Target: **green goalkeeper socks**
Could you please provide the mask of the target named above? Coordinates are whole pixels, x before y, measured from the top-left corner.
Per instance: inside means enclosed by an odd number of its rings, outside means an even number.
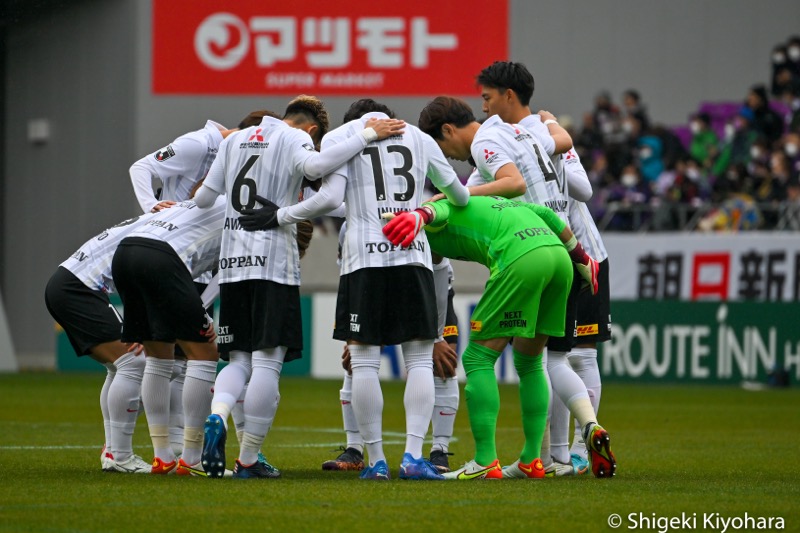
[[[542,363],[542,355],[528,356],[514,350],[513,354],[515,367],[519,376],[519,395],[520,399],[523,431],[526,441],[520,456],[520,462],[527,464],[540,456],[542,441],[546,426],[550,399],[550,392]]]
[[[470,342],[462,357],[462,362],[467,378],[465,391],[469,417],[476,448],[475,462],[483,466],[490,465],[497,457],[495,437],[496,433],[496,427],[500,404],[498,386],[494,366],[501,352],[495,351],[474,342]]]

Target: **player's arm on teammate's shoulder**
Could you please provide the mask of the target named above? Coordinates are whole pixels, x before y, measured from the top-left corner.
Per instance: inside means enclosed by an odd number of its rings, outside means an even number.
[[[391,119],[370,119],[363,130],[356,135],[352,135],[340,142],[335,143],[324,143],[321,152],[316,152],[308,149],[309,143],[306,141],[298,143],[293,161],[302,166],[302,173],[308,180],[315,181],[333,172],[359,153],[371,142],[384,139],[391,136],[404,134],[405,122],[401,120]]]
[[[538,113],[555,143],[555,154],[561,154],[566,152],[573,147],[573,142],[571,137],[565,129],[558,124],[556,117],[548,111],[544,110],[540,110]]]
[[[491,182],[469,187],[470,196],[499,196],[507,198],[515,198],[524,194],[527,190],[527,186],[524,178],[514,163],[508,162],[499,168],[494,175],[495,180]]]

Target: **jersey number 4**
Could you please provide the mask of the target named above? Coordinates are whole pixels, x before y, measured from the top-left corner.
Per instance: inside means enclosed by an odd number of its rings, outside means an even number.
[[[564,183],[559,178],[552,163],[549,159],[545,160],[542,155],[537,144],[533,143],[533,147],[537,156],[539,168],[545,177],[545,181],[555,181],[560,194],[564,192]]]
[[[394,175],[404,178],[406,182],[406,187],[403,192],[395,193],[393,196],[395,201],[408,201],[414,196],[415,190],[415,181],[413,176],[409,172],[413,165],[413,161],[411,151],[406,146],[400,145],[390,145],[385,148],[388,153],[399,153],[402,157],[402,164],[398,167],[392,169]],[[363,149],[363,154],[369,156],[371,163],[375,185],[376,197],[377,201],[382,201],[386,200],[386,186],[379,146],[370,146]]]

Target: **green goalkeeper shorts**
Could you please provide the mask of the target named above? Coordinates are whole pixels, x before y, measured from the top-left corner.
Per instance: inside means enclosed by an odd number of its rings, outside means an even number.
[[[527,253],[515,261],[502,272],[487,281],[484,293],[472,315],[470,339],[483,340],[507,337],[534,338],[538,333],[553,336],[564,336],[567,300],[573,277],[573,270],[570,258],[563,246],[542,246]]]

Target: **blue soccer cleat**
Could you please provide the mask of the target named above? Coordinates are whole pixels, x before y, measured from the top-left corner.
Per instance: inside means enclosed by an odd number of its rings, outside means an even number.
[[[208,477],[215,477],[222,478],[225,474],[225,467],[226,461],[225,457],[226,429],[224,422],[220,416],[215,414],[211,414],[207,418],[204,425],[204,441],[201,459],[202,466]]]
[[[435,466],[428,461],[422,458],[416,459],[409,453],[405,453],[401,462],[399,475],[400,479],[418,480],[444,480],[445,478],[440,474]]]
[[[571,461],[573,466],[575,470],[578,475],[582,475],[587,472],[589,467],[588,460],[584,458],[579,454],[573,453],[571,456]]]
[[[371,466],[366,467],[360,474],[360,479],[371,480],[389,480],[390,478],[389,470],[387,464],[383,459]]]

